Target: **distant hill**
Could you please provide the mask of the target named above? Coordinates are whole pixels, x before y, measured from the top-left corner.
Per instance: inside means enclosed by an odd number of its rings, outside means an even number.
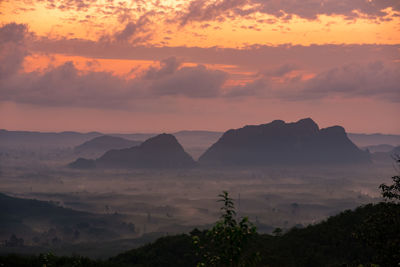
[[[393,147],[390,151],[384,152],[379,151],[377,152],[372,153],[371,158],[372,156],[373,161],[378,162],[392,164],[394,160],[393,161],[393,157],[395,154],[400,155],[400,146],[396,146],[398,147]]]
[[[348,133],[348,136],[357,146],[362,147],[378,145],[385,144],[396,146],[400,145],[400,135],[380,134],[379,133],[375,134],[368,134],[352,133]]]
[[[117,137],[133,141],[142,142],[159,134],[156,133],[114,133],[106,134],[98,132],[83,133],[75,132],[62,132],[58,133],[54,132],[13,131],[4,130],[0,130],[0,149],[10,150],[19,150],[19,149],[31,151],[41,150],[64,149],[72,149],[94,138],[106,135],[110,137]],[[180,131],[173,134],[191,156],[197,159],[209,147],[219,139],[223,133],[222,132],[202,131]],[[97,157],[101,155],[96,153],[96,155],[80,153],[79,156],[90,157]],[[111,148],[120,149],[125,147],[111,147],[103,151],[103,153]]]
[[[83,156],[87,156],[96,157],[100,156],[109,150],[114,149],[121,149],[136,146],[142,143],[138,141],[129,140],[119,137],[103,135],[103,136],[96,137],[74,148],[74,153]]]
[[[169,134],[160,134],[147,140],[138,146],[124,149],[116,149],[107,151],[104,155],[94,161],[83,159],[79,159],[68,166],[78,168],[91,168],[94,166],[102,168],[185,168],[194,166],[195,162],[189,154],[187,154],[174,136]]]
[[[194,159],[198,159],[200,156],[202,154],[213,144],[222,136],[223,132],[208,131],[196,130],[183,130],[185,131],[180,131],[172,133],[176,138],[180,144],[184,147],[185,151],[189,153]],[[115,136],[133,140],[143,141],[149,138],[156,136],[158,134],[112,134],[112,136]]]
[[[365,150],[368,149],[371,153],[380,152],[389,152],[395,148],[395,146],[386,144],[382,144],[378,145],[374,145],[363,147],[361,148]]]
[[[96,166],[110,168],[118,167],[127,168],[182,168],[191,167],[196,164],[189,154],[187,154],[174,136],[169,134],[160,134],[147,140],[138,146],[130,148],[118,150],[111,150],[107,152],[101,157],[96,160]]]
[[[43,132],[17,131],[0,130],[0,148],[25,149],[53,148],[68,147],[72,147],[96,137],[103,135],[97,132],[84,133],[72,132],[63,132],[59,133]]]
[[[94,169],[96,166],[96,160],[92,159],[88,159],[80,157],[81,158],[79,158],[73,162],[72,161],[69,165],[68,163],[68,167],[76,169]]]
[[[222,137],[203,154],[199,159],[200,164],[213,165],[228,165],[232,166],[243,165],[294,164],[345,163],[365,163],[370,162],[370,158],[369,153],[361,150],[355,145],[351,141],[347,136],[345,130],[339,126],[335,126],[323,129],[319,129],[317,124],[311,118],[300,120],[294,123],[286,123],[280,120],[276,120],[268,124],[246,126],[242,128],[225,132]]]
[[[74,243],[86,241],[92,241],[109,240],[122,237],[129,234],[134,235],[134,225],[125,223],[125,218],[121,215],[114,215],[97,214],[75,210],[59,206],[56,203],[31,199],[19,198],[0,193],[0,241],[8,239],[13,233],[19,238],[25,239],[24,245],[41,245],[50,246],[68,243]]]

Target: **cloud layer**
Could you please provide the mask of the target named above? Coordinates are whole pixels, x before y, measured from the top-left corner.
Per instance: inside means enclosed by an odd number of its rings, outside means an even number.
[[[53,52],[54,44],[68,46],[70,41],[42,39],[31,34],[25,25],[12,23],[0,27],[0,101],[9,101],[46,106],[64,106],[127,109],[144,99],[185,98],[199,99],[218,98],[232,99],[253,98],[279,99],[294,101],[310,101],[329,98],[357,98],[380,99],[393,102],[400,102],[400,71],[397,46],[309,46],[254,47],[243,50],[184,48],[126,48],[147,51],[140,56],[159,62],[131,78],[121,77],[110,72],[78,69],[73,62],[68,61],[58,66],[50,66],[41,71],[25,72],[22,67],[25,57],[40,47],[42,52]],[[104,43],[82,42],[80,46],[73,47],[78,54],[92,52],[89,48],[98,46],[101,52]],[[223,64],[232,64],[234,72],[216,66],[212,67],[214,63]],[[106,45],[120,45],[118,42],[114,44],[107,41]],[[171,54],[180,55],[179,59]]]
[[[228,18],[240,17],[255,13],[271,15],[277,18],[290,19],[293,15],[306,19],[313,20],[317,19],[319,15],[338,15],[343,16],[347,19],[354,19],[362,17],[366,17],[372,19],[390,19],[388,9],[398,13],[400,12],[400,2],[395,0],[306,0],[206,0],[176,1],[177,5],[170,2],[157,1],[153,2],[147,1],[136,1],[132,4],[110,0],[105,5],[104,1],[92,0],[37,0],[31,2],[45,2],[48,9],[57,9],[63,11],[73,11],[85,12],[92,8],[98,13],[106,16],[111,14],[119,16],[119,22],[124,22],[133,18],[138,12],[145,11],[159,12],[161,16],[166,11],[173,12],[174,15],[172,21],[178,21],[182,25],[196,21],[203,21],[222,20]],[[171,16],[166,17],[171,21]]]

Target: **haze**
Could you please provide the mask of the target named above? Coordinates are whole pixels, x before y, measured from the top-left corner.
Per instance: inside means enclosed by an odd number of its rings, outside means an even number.
[[[41,253],[51,249],[60,255],[78,253],[95,258],[106,258],[155,240],[161,236],[189,232],[195,228],[206,229],[218,219],[217,195],[226,189],[236,202],[238,215],[250,217],[261,233],[270,233],[277,227],[287,230],[295,226],[299,228],[319,222],[344,210],[381,201],[378,185],[390,182],[390,177],[396,174],[392,156],[400,153],[400,1],[370,0],[276,0],[272,1],[250,0],[129,1],[109,0],[0,0],[0,208],[0,216],[0,253]],[[13,234],[24,239],[26,245],[6,246]]]

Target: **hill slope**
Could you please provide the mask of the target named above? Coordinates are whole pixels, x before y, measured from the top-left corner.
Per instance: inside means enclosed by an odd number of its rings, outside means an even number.
[[[50,202],[31,199],[17,198],[0,193],[0,240],[6,240],[13,234],[25,240],[25,245],[43,245],[48,246],[90,241],[100,241],[114,239],[127,234],[134,234],[134,226],[123,223],[123,215],[108,215],[85,212],[62,207]]]

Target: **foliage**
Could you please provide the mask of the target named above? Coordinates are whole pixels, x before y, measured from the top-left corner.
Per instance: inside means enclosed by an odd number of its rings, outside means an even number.
[[[358,239],[363,243],[374,250],[371,261],[377,263],[381,266],[400,266],[400,204],[392,203],[380,203],[375,206],[380,207],[369,213],[360,225],[354,235]]]
[[[220,220],[215,224],[213,228],[206,232],[206,234],[201,236],[195,235],[193,237],[194,244],[197,246],[197,252],[203,260],[196,266],[250,266],[255,264],[257,259],[256,255],[246,255],[246,247],[251,239],[256,236],[256,227],[249,221],[247,217],[242,218],[239,222],[236,219],[236,213],[233,200],[229,196],[228,192],[225,191],[219,195],[220,199],[218,202],[222,202],[223,206],[221,208],[222,214]]]
[[[143,266],[178,267],[195,266],[198,259],[195,255],[194,246],[193,246],[191,237],[185,234],[163,237],[150,244],[122,253],[115,257],[111,258],[108,262],[120,267],[125,266]]]
[[[381,190],[382,195],[387,201],[400,202],[400,176],[394,176],[392,177],[393,183],[392,185],[381,184],[379,187]],[[396,154],[393,157],[395,161],[399,166],[400,168],[400,156]]]
[[[378,204],[370,204],[360,207],[353,211],[348,210],[329,218],[323,222],[300,229],[294,228],[279,235],[259,234],[252,234],[241,248],[237,265],[222,262],[222,256],[219,266],[244,266],[248,265],[277,267],[284,266],[290,267],[333,266],[380,266],[398,266],[399,258],[400,204],[382,202]],[[65,257],[44,254],[37,256],[10,255],[0,256],[0,266],[22,266],[43,267],[43,263],[48,267],[55,266],[65,267],[69,266],[134,267],[196,266],[199,261],[207,266],[211,266],[199,252],[199,246],[204,246],[202,252],[215,248],[221,253],[215,242],[209,242],[214,235],[209,231],[194,230],[190,235],[185,234],[163,237],[149,244],[123,253],[108,260],[100,261],[77,256]],[[193,241],[196,235],[199,243],[194,246]],[[240,228],[240,223],[236,223],[236,227]],[[230,242],[221,244],[230,246]],[[259,258],[254,257],[259,251]],[[229,260],[234,257],[224,257]],[[212,255],[218,254],[211,251]],[[228,239],[222,238],[222,242]]]
[[[64,257],[56,256],[50,252],[49,253],[41,254],[37,256],[20,255],[12,254],[0,257],[0,266],[8,267],[12,267],[16,266],[21,267],[84,267],[115,267],[104,262],[98,261],[83,257],[77,256]]]

